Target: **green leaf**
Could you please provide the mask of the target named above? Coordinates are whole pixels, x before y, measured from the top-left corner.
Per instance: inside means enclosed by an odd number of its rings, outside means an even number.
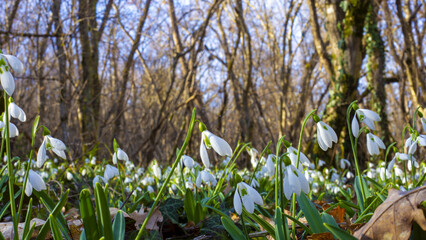
[[[299,204],[307,221],[308,221],[309,225],[313,232],[314,233],[320,233],[327,232],[327,229],[321,224],[323,223],[321,218],[317,210],[313,204],[307,197],[303,192],[297,198]]]
[[[195,204],[193,192],[189,189],[186,189],[186,191],[184,201],[184,207],[187,217],[189,221],[193,221],[196,225],[198,222],[195,222],[195,212],[196,204]]]
[[[95,196],[96,210],[99,222],[103,231],[103,235],[106,240],[112,240],[113,238],[112,226],[111,222],[111,218],[104,190],[100,183],[96,183],[95,190]]]
[[[274,219],[275,223],[275,239],[279,240],[283,240],[290,239],[289,232],[286,219],[282,214],[281,208],[278,206],[275,210],[275,215]],[[285,224],[285,228],[284,226]]]
[[[1,232],[0,233],[0,240],[5,240],[5,239]]]
[[[83,189],[80,193],[80,212],[83,223],[84,229],[85,229],[84,234],[82,231],[81,235],[85,235],[85,239],[91,240],[95,240],[99,239],[98,225],[96,219],[95,210],[94,210],[92,202],[90,193],[88,189]]]
[[[119,147],[119,146],[115,138],[113,140],[113,144],[114,152],[117,152]]]
[[[28,210],[26,215],[24,227],[22,236],[26,236],[28,232],[30,225],[32,210],[32,203],[33,201],[31,197],[28,205]]]
[[[323,224],[335,237],[336,235],[338,239],[352,240],[356,240],[357,239],[350,234],[344,230],[338,227],[325,223]]]
[[[252,214],[248,212],[243,208],[243,211],[246,216],[250,217],[250,218],[261,226],[275,239],[275,231],[274,227],[265,220],[258,216],[259,215],[253,214]]]
[[[62,238],[62,236],[58,227],[58,225],[56,219],[53,215],[50,214],[49,219],[52,235],[54,240],[61,240]]]
[[[226,217],[221,217],[221,221],[226,230],[234,240],[244,240],[246,239],[244,234],[243,233],[234,223],[230,218]]]
[[[23,239],[26,240],[30,240],[33,232],[35,228],[36,222],[34,222],[28,232],[24,237]]]
[[[116,215],[112,226],[113,228],[113,236],[114,240],[124,240],[125,232],[125,220],[123,214],[122,210],[118,211]]]
[[[335,220],[332,216],[327,213],[323,212],[322,214],[321,212],[321,219],[322,219],[324,223],[334,226],[338,228],[339,227]],[[334,233],[330,231],[334,236],[336,238],[338,238],[338,236],[334,234]]]
[[[365,207],[364,202],[364,200],[362,196],[362,192],[358,176],[355,177],[354,186],[356,194],[357,202],[359,206],[361,211],[364,211]],[[367,187],[366,186],[366,183],[365,185],[363,180],[363,186]]]
[[[34,146],[35,142],[35,139],[38,127],[40,117],[41,116],[37,115],[33,123],[32,130],[32,141],[31,145]]]
[[[67,240],[71,240],[71,239],[68,234],[68,228],[63,215],[62,215],[61,211],[67,200],[67,199],[69,192],[69,188],[62,196],[58,203],[55,205],[54,201],[48,196],[46,192],[42,191],[41,192],[35,191],[33,191],[33,194],[40,199],[43,204],[49,212],[52,215],[56,218],[59,223],[59,229],[63,232],[62,236]],[[49,230],[50,222],[49,218],[44,225],[42,227],[38,235],[37,236],[37,240],[44,240]]]

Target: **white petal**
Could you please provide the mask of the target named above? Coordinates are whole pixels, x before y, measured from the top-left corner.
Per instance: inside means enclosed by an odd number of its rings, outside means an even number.
[[[381,121],[381,119],[379,115],[375,112],[371,110],[367,109],[358,109],[361,110],[364,115],[368,118],[374,121]]]
[[[412,144],[412,136],[411,136],[405,141],[405,145],[403,145],[407,148],[411,146],[410,145]]]
[[[58,156],[63,159],[66,159],[66,156],[65,151],[56,149],[57,148],[52,148],[52,151]]]
[[[410,155],[414,154],[417,148],[417,143],[415,142],[413,143],[412,143],[408,151],[408,154],[412,154]]]
[[[30,182],[31,181],[27,181],[27,184],[25,189],[25,193],[28,197],[32,195],[32,186]]]
[[[0,121],[0,128],[4,128],[5,125],[3,121]]]
[[[395,157],[390,161],[392,162],[389,162],[387,169],[387,171],[391,172],[392,168],[393,169],[395,162],[396,158]]]
[[[373,122],[372,120],[368,118],[365,118],[361,121],[368,126],[371,130],[375,130],[374,120]]]
[[[248,194],[244,196],[242,196],[242,201],[245,208],[249,213],[253,213],[254,211],[254,203],[250,196]]]
[[[196,185],[199,189],[201,186],[201,173],[199,173],[196,179]]]
[[[289,180],[288,174],[286,172],[284,179],[284,184],[283,188],[284,194],[286,198],[286,199],[290,200],[291,198],[292,193]]]
[[[263,205],[263,200],[260,194],[252,187],[244,183],[246,186],[246,187],[248,194],[253,201],[253,202],[258,204],[259,205]]]
[[[359,126],[358,122],[356,118],[356,116],[354,116],[351,124],[352,132],[354,136],[354,137],[358,137],[359,131]]]
[[[234,194],[233,204],[234,202],[234,208],[237,214],[241,215],[242,211],[242,206],[240,197],[238,191],[238,186]]]
[[[114,177],[120,174],[119,173],[119,172],[117,168],[112,166],[108,164],[105,169],[104,176],[105,181],[107,182]]]
[[[330,133],[321,126],[320,131],[320,133],[324,141],[325,145],[329,148],[333,147],[332,146],[332,138]]]
[[[373,134],[369,133],[367,135],[367,148],[370,155],[378,155],[379,153],[379,151],[377,145],[372,139],[374,139],[374,137],[370,136]]]
[[[292,193],[294,193],[298,196],[300,195],[301,189],[300,183],[298,177],[294,174],[293,170],[289,170],[288,172],[290,187],[292,191]]]
[[[202,132],[206,135],[210,142],[213,148],[219,155],[224,156],[232,156],[232,150],[230,146],[226,141],[219,137],[206,130],[206,131]]]
[[[331,137],[333,142],[337,143],[337,136],[334,130],[327,124],[323,122],[321,123],[324,124],[328,130],[327,130],[329,133]]]
[[[41,168],[46,160],[47,157],[46,152],[46,143],[47,142],[43,141],[38,151],[37,156],[37,167]]]
[[[326,144],[325,145],[323,138],[322,140],[321,132],[318,127],[317,130],[317,140],[320,147],[323,151],[326,151],[328,148]]]
[[[423,118],[421,118],[422,125],[423,127],[425,133],[426,131],[426,119],[424,116]]]
[[[426,146],[426,135],[420,135],[417,139],[419,145],[422,146]]]
[[[374,139],[378,146],[379,147],[382,149],[386,149],[385,145],[382,140],[378,137],[374,135],[373,134],[374,138]]]
[[[400,160],[409,160],[410,159],[410,155],[408,154],[402,153],[398,153],[396,154]]]
[[[13,71],[18,74],[22,74],[24,71],[24,66],[22,62],[16,57],[12,55],[11,55],[4,54],[2,55],[6,57],[10,67],[12,67]]]
[[[306,155],[304,153],[300,152],[300,156],[299,158],[301,159],[299,159],[302,164],[306,166],[309,166],[310,164],[310,162]]]
[[[38,191],[46,190],[46,186],[44,181],[41,177],[41,176],[37,174],[37,173],[32,170],[29,170],[29,181],[30,181],[33,188]]]
[[[54,138],[49,135],[47,137],[51,146],[53,147],[51,148],[55,148],[62,151],[66,150],[66,145],[60,140],[56,138]]]
[[[114,152],[112,159],[113,164],[116,165],[117,163],[117,154],[118,153]]]
[[[119,148],[117,152],[117,156],[119,160],[126,161],[126,162],[129,161],[128,155],[121,149]]]
[[[13,95],[15,88],[15,81],[12,75],[9,71],[5,71],[5,70],[6,69],[2,68],[3,73],[1,74],[0,75],[1,84],[3,88],[9,96]]]
[[[308,194],[310,189],[309,188],[309,184],[304,175],[300,171],[296,170],[298,173],[298,179],[300,183],[301,189],[304,193]]]
[[[10,123],[9,126],[9,134],[10,138],[17,137],[19,135],[19,131],[16,126],[17,125],[15,125],[12,123]]]
[[[209,157],[207,151],[207,150],[204,143],[203,139],[201,140],[200,149],[200,153],[201,159],[205,167],[208,168],[210,167]]]

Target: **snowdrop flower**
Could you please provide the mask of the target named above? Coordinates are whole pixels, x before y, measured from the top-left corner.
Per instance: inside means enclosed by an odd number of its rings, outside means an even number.
[[[317,122],[317,137],[318,143],[320,147],[323,151],[325,151],[329,148],[332,148],[332,144],[333,142],[337,143],[337,136],[334,130],[328,125],[322,121],[318,121],[320,122]]]
[[[7,66],[1,66],[0,69],[0,78],[1,84],[5,92],[10,96],[14,93],[15,87],[15,82],[14,78],[10,72],[10,71],[7,70]]]
[[[105,182],[107,182],[111,179],[114,178],[114,177],[119,175],[119,172],[117,168],[108,164],[107,164],[105,168],[104,174],[104,178]]]
[[[367,148],[370,155],[379,155],[379,148],[383,149],[387,149],[386,148],[382,140],[378,137],[372,134],[373,133],[368,133],[367,136]]]
[[[356,111],[351,124],[352,132],[355,137],[358,137],[359,131],[359,126],[358,122],[356,118],[358,117],[359,120],[367,125],[371,130],[375,130],[375,127],[374,122],[377,121],[381,121],[381,119],[379,115],[373,111],[366,109],[358,109]]]
[[[290,158],[292,165],[296,167],[297,161],[297,149],[291,146],[287,148],[288,157]],[[309,160],[304,153],[300,152],[299,167],[298,166],[299,171],[302,171],[304,169],[300,166],[303,164],[304,166],[308,166],[310,165],[310,161]]]
[[[39,175],[34,171],[31,169],[30,168],[28,176],[29,178],[25,189],[25,193],[27,196],[31,196],[32,192],[33,188],[34,189],[37,191],[39,191],[46,190],[46,186],[45,183],[40,175]]]
[[[259,187],[259,184],[257,180],[255,179],[253,179],[250,185],[251,187],[255,188]]]
[[[192,169],[194,166],[194,162],[193,158],[190,157],[186,155],[183,155],[181,159],[181,164],[182,162],[184,166],[190,169]]]
[[[117,152],[114,152],[112,160],[113,162],[113,164],[117,164],[117,159],[120,160],[127,162],[129,161],[128,155],[122,150],[123,149],[118,148]]]
[[[95,187],[96,183],[101,182],[101,181],[106,182],[104,177],[97,175],[96,175],[93,180],[93,187]]]
[[[272,158],[275,158],[276,160],[276,156],[273,154],[269,154],[267,159],[266,162],[266,167],[268,176],[273,177],[275,172],[275,164],[273,162]]]
[[[13,70],[14,72],[18,74],[22,74],[24,71],[24,66],[22,62],[16,57],[12,55],[4,54],[0,54],[0,58],[7,60],[8,64]]]
[[[154,175],[157,179],[160,179],[162,177],[162,173],[161,169],[157,164],[155,161],[152,166],[152,170]]]
[[[426,118],[424,117],[423,117],[420,119],[423,127],[424,132],[426,132]]]
[[[288,165],[285,170],[284,181],[284,187],[283,185],[285,197],[290,200],[292,194],[294,193],[299,196],[301,191],[305,192],[307,195],[309,192],[309,185],[302,172],[297,169],[292,165]]]
[[[71,172],[67,171],[66,176],[67,180],[71,181],[73,178],[73,176]]]
[[[19,135],[19,131],[16,126],[16,125],[12,124],[14,123],[9,122],[9,136],[10,138],[17,137]],[[5,126],[5,122],[6,122],[4,118],[4,114],[3,116],[3,121],[0,121],[0,128],[2,128],[2,135],[4,138],[6,129]]]
[[[19,119],[21,122],[25,122],[26,120],[26,115],[24,111],[18,106],[13,102],[11,102],[8,107],[9,112],[12,117],[15,118]]]
[[[321,160],[319,160],[318,163],[318,167],[323,167],[321,166],[325,165],[325,161]]]
[[[348,171],[346,175],[346,179],[347,178],[349,179],[354,178],[354,174],[350,171]]]
[[[408,161],[408,162],[407,166],[409,171],[413,170],[412,169],[413,164],[415,168],[419,168],[419,165],[414,157],[412,157],[412,159]]]
[[[213,175],[207,171],[206,170],[202,170],[198,175],[196,181],[196,185],[199,189],[201,187],[201,183],[203,182],[207,184],[207,183],[211,183],[213,185],[211,186],[216,186],[217,182],[217,181]]]
[[[251,159],[250,159],[253,169],[256,168],[258,162],[256,156],[257,158],[258,152],[255,148],[250,148],[248,151],[248,152],[251,157]]]
[[[37,154],[37,165],[40,169],[41,168],[45,162],[47,158],[46,149],[47,151],[48,143],[51,147],[51,150],[58,156],[64,159],[66,159],[66,155],[65,153],[66,147],[64,143],[60,140],[52,137],[50,135],[46,135],[41,145]]]
[[[90,161],[90,162],[92,165],[96,165],[96,157],[92,157]]]
[[[410,159],[410,155],[409,154],[401,153],[397,152],[394,157],[389,163],[387,169],[389,171],[391,171],[393,168],[395,164],[396,159],[403,160],[408,160]]]
[[[254,203],[256,203],[259,205],[263,205],[263,200],[260,194],[253,188],[247,184],[243,182],[241,182],[237,184],[237,185],[233,200],[234,206],[234,208],[237,214],[241,215],[243,206],[249,213],[253,213],[254,211]]]
[[[153,187],[152,186],[148,186],[147,190],[149,193],[153,193],[154,191]]]
[[[408,148],[408,154],[414,154],[417,148],[417,144],[420,146],[426,146],[426,135],[418,135],[418,136],[411,134],[409,138],[407,139],[405,143],[405,147]]]
[[[200,148],[200,154],[202,161],[206,168],[209,168],[211,164],[210,163],[207,151],[207,149],[213,148],[220,156],[226,156],[231,157],[232,155],[232,150],[229,144],[223,139],[215,135],[209,131],[205,129],[202,133]],[[211,144],[205,144],[206,140]]]
[[[351,166],[350,162],[346,159],[341,159],[340,162],[340,167],[343,169],[345,169]]]
[[[87,174],[87,170],[85,169],[83,169],[82,172],[82,176],[85,176]]]

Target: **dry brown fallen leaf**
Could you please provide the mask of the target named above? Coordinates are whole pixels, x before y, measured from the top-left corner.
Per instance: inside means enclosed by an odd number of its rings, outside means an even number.
[[[0,223],[0,231],[5,238],[7,240],[13,239],[12,232],[13,234],[13,223],[11,222],[3,222],[5,223]],[[35,221],[36,225],[35,226],[36,228],[44,224],[45,222],[44,220],[36,218],[35,218],[30,221],[30,227]],[[25,223],[19,223],[18,228],[18,233],[20,237],[21,240],[22,238],[23,231],[24,229]]]
[[[328,232],[324,232],[326,233],[319,233],[313,234],[307,237],[308,240],[334,240],[334,238],[332,234]]]
[[[150,219],[149,218],[148,222],[146,226],[146,229],[151,230],[159,230],[159,228],[157,223],[163,221],[163,217],[158,207],[156,207],[156,208],[153,212]],[[143,207],[139,212],[135,211],[135,212],[128,214],[131,219],[135,220],[135,225],[137,230],[139,230],[144,221],[147,216],[150,209],[147,209],[147,212],[143,211]]]
[[[402,192],[394,189],[389,190],[388,198],[376,209],[370,221],[354,233],[354,236],[359,239],[396,239],[401,240],[408,239],[411,233],[412,223],[416,221],[422,229],[426,231],[426,220],[423,211],[420,207],[421,202],[426,201],[426,185],[406,192]]]

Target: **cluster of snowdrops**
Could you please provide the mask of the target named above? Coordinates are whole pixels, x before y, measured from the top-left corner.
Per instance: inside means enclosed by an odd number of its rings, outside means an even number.
[[[328,167],[322,159],[310,160],[302,151],[302,132],[310,118],[315,122],[317,131],[314,140],[324,152],[330,149],[338,140],[335,131],[317,115],[315,109],[307,115],[302,126],[299,143],[295,145],[281,137],[275,148],[270,143],[260,152],[247,143],[239,143],[234,149],[224,140],[208,130],[204,124],[196,119],[194,110],[188,130],[187,137],[181,148],[177,149],[175,162],[169,166],[160,166],[155,160],[145,169],[136,165],[114,139],[111,159],[98,159],[90,155],[74,163],[67,162],[67,145],[51,135],[48,127],[39,125],[39,116],[34,122],[32,132],[32,149],[37,149],[35,154],[32,150],[25,161],[14,156],[10,149],[10,138],[19,137],[19,132],[13,121],[26,121],[25,111],[13,101],[15,82],[12,74],[23,74],[24,67],[20,60],[12,55],[0,54],[0,73],[6,106],[0,125],[2,133],[1,153],[5,152],[0,177],[7,179],[10,199],[7,208],[3,208],[0,217],[10,212],[14,226],[13,238],[18,239],[17,225],[23,218],[23,194],[33,198],[41,198],[49,211],[47,230],[51,230],[54,238],[67,238],[68,232],[63,223],[63,213],[54,212],[56,202],[63,203],[54,196],[68,194],[63,192],[52,194],[57,188],[49,188],[47,182],[60,181],[65,189],[77,182],[96,197],[95,208],[117,207],[126,212],[149,209],[149,214],[134,236],[137,239],[153,235],[145,227],[159,202],[169,198],[182,199],[184,212],[187,220],[202,228],[204,220],[217,214],[227,233],[234,239],[244,239],[263,228],[268,234],[277,239],[288,239],[291,234],[296,234],[295,226],[310,206],[307,202],[326,197],[345,209],[349,218],[358,213],[357,221],[364,222],[370,218],[375,207],[370,207],[373,191],[384,195],[391,186],[405,191],[423,185],[426,172],[424,159],[415,159],[416,151],[426,145],[426,119],[418,109],[414,112],[412,125],[407,124],[402,133],[403,148],[398,150],[396,142],[387,146],[375,132],[375,122],[380,121],[379,115],[371,110],[359,108],[355,101],[350,105],[347,112],[347,122],[353,154],[353,162],[343,159],[336,159],[338,168]],[[372,160],[362,173],[358,165],[357,153],[358,139],[365,134],[368,152]],[[337,222],[324,223],[325,229],[305,228],[304,235],[327,230],[337,238],[349,237],[350,233],[340,228]],[[199,156],[184,155],[188,140],[199,136],[200,142]],[[255,215],[259,214],[271,218],[277,224],[285,222],[287,217],[296,222],[290,227],[275,228]],[[237,164],[243,152],[248,152],[253,169],[238,169]],[[97,216],[102,226],[93,236],[111,238],[107,232],[109,221]],[[32,217],[27,214],[25,221],[28,226],[19,238],[30,238],[35,227],[26,222]],[[116,218],[111,228],[115,235],[124,236],[125,230],[115,225]],[[215,164],[209,159],[209,149],[214,151],[220,162]],[[81,234],[86,239],[92,239],[86,228]],[[33,146],[40,134],[42,141],[41,146]],[[97,198],[100,193],[105,195],[106,205],[101,205],[103,197]],[[197,124],[201,135],[192,133]],[[230,214],[238,215],[237,222],[230,218]],[[357,199],[357,205],[351,201],[355,195]],[[15,193],[14,186],[18,186],[21,190]],[[416,124],[420,121],[422,127],[416,129]],[[404,140],[406,131],[411,135]],[[288,214],[283,209],[289,209],[292,214]],[[7,187],[3,182],[0,188]]]

